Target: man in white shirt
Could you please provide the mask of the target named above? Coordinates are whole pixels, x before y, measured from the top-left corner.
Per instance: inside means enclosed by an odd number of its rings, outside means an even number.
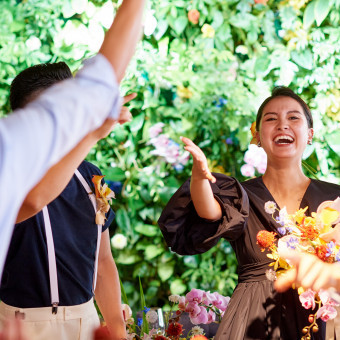
[[[107,33],[98,55],[87,62],[84,68],[71,80],[65,81],[44,92],[33,102],[9,116],[0,120],[0,187],[0,275],[1,275],[13,227],[20,207],[27,194],[45,174],[47,170],[74,148],[86,135],[103,124],[107,118],[117,120],[120,109],[120,102],[118,85],[134,52],[135,46],[140,36],[142,14],[145,0],[124,0],[110,29]]]

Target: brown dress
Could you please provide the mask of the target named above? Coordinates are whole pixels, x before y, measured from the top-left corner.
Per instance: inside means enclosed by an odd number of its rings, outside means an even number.
[[[173,251],[182,255],[191,255],[205,252],[218,243],[220,238],[224,238],[229,241],[236,254],[238,262],[238,284],[234,291],[230,302],[215,339],[228,339],[232,340],[251,339],[278,339],[293,340],[302,338],[302,328],[308,324],[308,315],[312,312],[302,307],[296,291],[291,289],[284,293],[277,293],[273,287],[273,283],[266,278],[265,272],[269,267],[270,260],[257,244],[256,236],[259,230],[277,231],[279,226],[264,209],[265,202],[274,200],[272,196],[264,184],[261,177],[249,180],[241,184],[233,178],[220,174],[214,174],[217,180],[216,184],[211,184],[214,195],[222,207],[223,215],[221,220],[211,222],[203,219],[198,216],[193,206],[190,195],[190,180],[186,181],[171,199],[162,214],[158,222],[166,241]],[[312,179],[305,193],[300,206],[302,208],[308,206],[307,215],[316,210],[319,204],[326,200],[333,200],[340,196],[340,186],[333,184]],[[325,339],[325,323],[319,320],[319,332],[312,335],[312,339]]]

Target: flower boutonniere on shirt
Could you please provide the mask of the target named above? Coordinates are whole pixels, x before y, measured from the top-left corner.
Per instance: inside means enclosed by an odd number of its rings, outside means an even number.
[[[106,218],[105,214],[109,211],[112,198],[116,198],[114,193],[107,185],[107,184],[102,185],[101,181],[104,177],[105,176],[93,175],[92,182],[93,182],[95,186],[96,204],[97,209],[96,212],[96,221],[95,219],[96,224],[103,225],[105,222]]]

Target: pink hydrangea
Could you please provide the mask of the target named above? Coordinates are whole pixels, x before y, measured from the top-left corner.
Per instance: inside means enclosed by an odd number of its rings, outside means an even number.
[[[318,310],[317,314],[317,318],[321,318],[324,322],[326,322],[335,318],[337,314],[337,313],[336,309],[332,306],[328,304],[323,306]]]
[[[205,307],[199,306],[200,311],[198,314],[194,315],[193,313],[189,313],[189,315],[190,319],[193,324],[207,324],[208,320],[208,313]]]
[[[149,130],[149,134],[150,138],[154,138],[158,136],[163,131],[164,123],[156,123],[156,124],[150,127]]]
[[[302,305],[305,309],[310,309],[310,308],[314,309],[315,307],[315,294],[316,294],[313,290],[309,289],[308,290],[301,294],[300,293],[299,299]]]

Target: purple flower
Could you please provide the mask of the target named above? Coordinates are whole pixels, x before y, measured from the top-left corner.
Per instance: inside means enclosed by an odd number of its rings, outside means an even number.
[[[149,308],[145,306],[144,307],[143,312],[146,313],[151,310],[149,309],[151,308]]]
[[[340,250],[336,253],[335,257],[335,261],[340,261]]]
[[[281,227],[277,228],[278,232],[282,235],[285,235],[286,233],[286,228],[284,227]]]
[[[332,255],[334,250],[335,250],[335,243],[332,241],[327,244],[327,248],[326,257],[328,257]]]
[[[216,107],[217,107],[221,108],[227,104],[228,100],[220,97],[217,104],[216,103]]]
[[[143,319],[142,318],[138,318],[137,321],[137,326],[140,327],[142,325],[143,321]]]
[[[233,144],[233,139],[230,137],[225,140],[226,144],[231,145]]]

